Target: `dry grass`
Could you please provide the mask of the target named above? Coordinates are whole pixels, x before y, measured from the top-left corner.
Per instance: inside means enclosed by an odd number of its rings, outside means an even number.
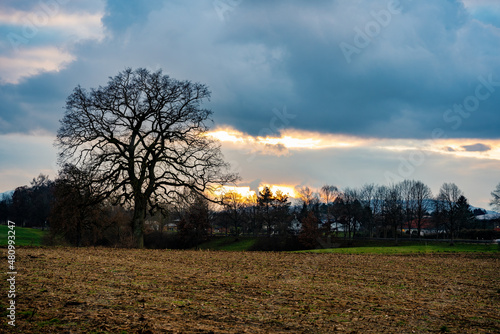
[[[436,333],[448,331],[454,333],[500,333],[500,257],[498,253],[486,254],[370,255],[186,251],[140,250],[93,248],[22,248],[17,250],[17,325],[14,332],[25,333],[283,333],[328,333],[337,331],[343,333]],[[4,315],[0,331],[12,331]],[[5,291],[2,303],[5,308],[7,285],[4,279],[1,288]]]

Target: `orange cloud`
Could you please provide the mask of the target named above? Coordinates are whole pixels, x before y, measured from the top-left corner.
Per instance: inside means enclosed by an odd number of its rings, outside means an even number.
[[[458,157],[468,157],[472,158],[500,160],[500,140],[494,139],[470,139],[462,138],[429,140],[431,139],[401,139],[379,138],[366,138],[336,134],[329,134],[291,129],[282,130],[279,136],[273,137],[255,137],[230,128],[221,128],[208,134],[224,143],[230,143],[244,150],[248,150],[262,154],[283,155],[291,154],[296,150],[346,149],[351,148],[359,148],[400,152],[415,150],[443,154],[454,155]]]

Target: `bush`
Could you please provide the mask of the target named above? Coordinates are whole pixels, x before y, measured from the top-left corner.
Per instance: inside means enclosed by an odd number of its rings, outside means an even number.
[[[46,234],[41,238],[41,245],[46,246],[70,246],[70,244],[65,240],[64,236],[50,232]]]
[[[500,239],[500,231],[496,231],[491,229],[464,229],[459,232],[458,237],[461,239],[482,240],[491,240]]]
[[[187,243],[181,234],[177,233],[169,233],[157,231],[152,231],[145,234],[144,237],[144,247],[151,249],[187,249],[197,247],[200,243],[195,243],[191,240]]]
[[[289,251],[302,250],[306,248],[302,245],[297,236],[288,235],[290,236],[277,236],[263,237],[259,238],[255,243],[250,249],[252,251]]]

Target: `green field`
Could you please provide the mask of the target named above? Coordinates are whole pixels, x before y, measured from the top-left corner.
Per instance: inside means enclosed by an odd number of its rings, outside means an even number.
[[[218,237],[202,244],[198,247],[199,249],[212,250],[237,251],[246,251],[250,250],[257,240],[257,238],[253,237],[238,237],[240,238],[232,237]]]
[[[397,246],[366,246],[343,248],[320,249],[300,251],[298,252],[321,253],[359,254],[406,254],[417,253],[415,254],[424,253],[452,253],[475,252],[500,252],[500,245],[496,244],[477,244],[457,243],[453,246],[451,246],[446,242],[433,242],[430,243],[406,244]]]
[[[344,247],[325,249],[318,249],[298,251],[296,252],[313,253],[329,253],[352,254],[395,254],[428,253],[452,253],[475,252],[496,252],[500,251],[500,245],[494,244],[483,244],[457,243],[451,247],[448,242],[438,241],[418,242],[420,241],[400,241],[400,245],[395,245],[393,240],[354,240],[354,247]],[[216,237],[200,245],[198,249],[232,251],[249,251],[258,241],[258,237],[242,237],[236,238],[232,236],[226,237]]]
[[[26,228],[20,227],[14,227],[15,235],[15,246],[40,246],[42,237],[48,232],[38,229]],[[7,245],[9,227],[4,225],[0,225],[0,246]]]

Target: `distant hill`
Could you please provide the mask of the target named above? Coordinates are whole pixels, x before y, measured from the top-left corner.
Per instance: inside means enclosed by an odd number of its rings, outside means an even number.
[[[483,220],[488,220],[500,218],[500,213],[497,212],[492,210],[487,210],[485,209],[472,206],[470,206],[470,208],[473,212],[476,209],[478,209],[486,211],[486,214],[476,216],[476,219]]]
[[[477,207],[470,205],[470,210],[473,211],[476,209],[480,209],[481,210],[486,211],[487,214],[485,215],[493,216],[497,215],[500,216],[500,213],[495,211]],[[430,208],[429,212],[431,213],[435,210],[433,210],[434,203],[433,205],[433,200],[426,200],[425,203],[426,201],[425,205]],[[485,219],[493,219],[491,218],[482,218]],[[478,217],[480,217],[479,215]]]
[[[9,190],[11,191],[5,191],[7,192],[0,193],[0,201],[4,199],[5,198],[12,198],[13,194],[14,194],[14,190]]]

